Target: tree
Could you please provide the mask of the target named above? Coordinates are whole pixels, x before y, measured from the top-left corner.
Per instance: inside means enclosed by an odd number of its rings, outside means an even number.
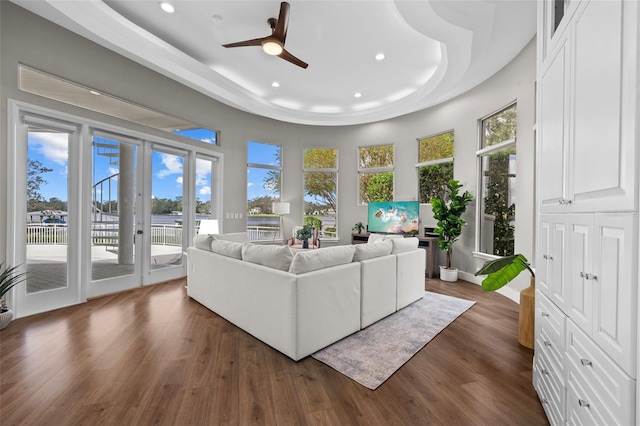
[[[251,212],[251,210],[255,209],[259,209],[260,213],[267,214],[272,214],[272,206],[273,202],[277,202],[278,199],[268,195],[264,195],[248,200],[247,207],[247,213]]]
[[[509,174],[509,162],[512,155],[515,155],[515,145],[506,149],[496,152],[489,155],[489,168],[485,173],[487,184],[487,194],[484,204],[484,213],[490,215],[494,218],[493,227],[493,254],[501,256],[509,256],[514,254],[514,228],[512,224],[515,219],[515,204],[509,205],[509,189],[510,191],[509,179],[516,176]]]
[[[419,167],[419,199],[421,203],[428,203],[434,197],[444,197],[443,189],[449,180],[453,179],[453,162],[442,163]]]
[[[448,132],[419,140],[419,162],[423,162],[437,160],[445,158],[454,158],[454,132]]]
[[[44,198],[40,192],[41,186],[47,184],[46,180],[40,175],[51,172],[54,170],[44,166],[42,162],[38,160],[28,160],[27,183],[27,211],[37,211],[43,209],[42,202],[44,202]]]
[[[276,199],[280,199],[281,185],[281,170],[269,170],[266,175],[263,182],[264,183],[263,187],[268,190],[272,191]],[[281,150],[279,149],[274,153],[275,159],[275,164],[279,166],[281,165]]]
[[[331,210],[335,212],[337,209],[337,175],[334,171],[337,167],[337,150],[332,148],[311,148],[304,151],[303,166],[304,170],[315,170],[304,172],[304,187],[305,195],[314,199],[314,206],[320,207],[317,210]],[[306,205],[305,211],[309,210]]]
[[[360,198],[363,203],[386,201],[393,201],[393,172],[383,172],[381,173],[366,173],[360,175]]]
[[[361,147],[359,151],[359,166],[361,169],[385,167],[391,167],[394,163],[394,152],[393,145],[381,145],[375,146]]]

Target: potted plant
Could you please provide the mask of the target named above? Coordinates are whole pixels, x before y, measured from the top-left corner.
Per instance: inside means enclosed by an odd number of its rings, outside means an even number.
[[[306,223],[301,228],[296,231],[296,239],[303,241],[302,242],[302,248],[306,249],[309,248],[308,241],[308,239],[312,237],[313,231],[313,225],[310,223]]]
[[[430,202],[437,225],[434,231],[439,236],[439,247],[446,252],[446,265],[440,267],[440,279],[446,281],[455,282],[458,278],[458,269],[452,267],[452,251],[453,245],[461,235],[462,229],[467,223],[461,218],[469,203],[473,200],[473,196],[467,191],[461,194],[459,192],[462,185],[456,180],[452,179],[446,183],[442,196],[436,196],[432,198]]]
[[[482,288],[486,291],[494,291],[499,289],[515,278],[526,269],[531,273],[530,286],[520,291],[519,334],[519,343],[527,348],[534,349],[534,327],[535,305],[535,273],[531,268],[526,258],[521,254],[515,254],[515,255],[504,257],[494,260],[487,261],[480,270],[475,273],[476,276],[481,275],[488,275],[482,282]]]
[[[26,273],[18,273],[18,267],[8,267],[3,270],[4,263],[3,261],[0,265],[1,274],[0,272],[0,330],[5,328],[11,321],[13,317],[13,312],[6,306],[6,293],[16,285],[25,280]]]
[[[365,227],[362,223],[363,222],[358,222],[353,226],[352,230],[357,232],[359,235]]]

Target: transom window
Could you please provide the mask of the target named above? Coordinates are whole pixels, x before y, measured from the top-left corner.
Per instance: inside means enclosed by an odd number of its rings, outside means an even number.
[[[337,202],[338,158],[338,148],[309,148],[304,150],[303,163],[304,195],[304,223],[312,222],[319,230],[319,238],[324,239],[337,239],[338,207]]]
[[[517,115],[516,104],[512,104],[506,108],[486,118],[481,121],[481,133],[480,148],[477,153],[480,174],[481,194],[477,215],[480,227],[479,238],[477,242],[478,251],[487,254],[499,256],[506,256],[514,254],[514,242],[516,199],[516,122]]]
[[[418,163],[416,164],[418,175],[418,181],[419,203],[429,203],[434,196],[444,196],[443,191],[444,185],[454,177],[453,171],[454,159],[454,132],[451,131],[427,137],[418,139]]]
[[[394,146],[390,144],[388,145],[382,145],[359,147],[358,168],[359,197],[358,204],[367,204],[371,202],[389,201],[393,201],[394,185]]]

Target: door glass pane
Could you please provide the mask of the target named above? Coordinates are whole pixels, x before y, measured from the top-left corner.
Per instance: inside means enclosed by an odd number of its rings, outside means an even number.
[[[67,287],[68,251],[68,170],[69,134],[52,130],[29,126],[27,144],[27,198],[26,207],[27,217],[26,224],[27,254],[27,294]]]
[[[150,243],[151,241],[150,264],[152,269],[178,265],[182,264],[183,239],[182,222],[183,181],[184,177],[183,172],[184,156],[167,153],[154,150],[152,154],[152,172],[151,206],[152,210]]]
[[[134,235],[136,192],[136,161],[137,147],[105,138],[93,137],[93,175],[91,217],[91,241],[92,281],[135,274],[135,254]]]
[[[196,188],[195,219],[195,232],[200,233],[215,234],[219,233],[219,225],[217,219],[213,213],[213,203],[212,192],[213,184],[212,179],[213,161],[197,157],[196,161],[195,184]]]

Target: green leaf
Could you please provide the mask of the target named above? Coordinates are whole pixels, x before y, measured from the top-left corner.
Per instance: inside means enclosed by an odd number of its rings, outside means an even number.
[[[495,291],[502,287],[519,275],[523,270],[528,269],[532,272],[529,266],[527,259],[521,254],[510,256],[486,262],[483,266],[475,275],[488,275],[482,282],[482,287],[484,291]]]

